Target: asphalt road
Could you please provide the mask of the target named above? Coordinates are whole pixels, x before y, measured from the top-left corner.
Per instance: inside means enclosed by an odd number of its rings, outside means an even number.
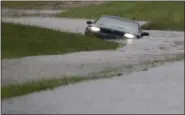
[[[2,59],[2,85],[6,85],[14,83],[21,83],[27,81],[33,80],[37,80],[43,78],[59,77],[64,76],[89,76],[89,74],[96,73],[102,70],[109,68],[117,68],[121,67],[125,65],[136,64],[140,63],[146,60],[150,60],[156,58],[162,59],[168,55],[184,54],[184,32],[176,32],[170,31],[172,32],[162,31],[150,31],[150,36],[145,38],[134,41],[132,45],[127,46],[123,48],[121,47],[114,51],[103,51],[83,52],[67,54],[63,55],[51,56],[38,56],[28,57],[17,59]],[[75,32],[79,33],[83,33],[85,29],[86,24],[86,20],[84,19],[53,18],[33,17],[25,18],[3,18],[3,21],[18,23],[33,25],[49,28],[65,31]],[[122,40],[115,41],[122,43]],[[146,22],[140,22],[141,25]]]

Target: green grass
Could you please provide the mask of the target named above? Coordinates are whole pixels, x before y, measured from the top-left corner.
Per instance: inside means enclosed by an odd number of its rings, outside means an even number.
[[[103,40],[93,37],[86,36],[79,34],[70,33],[57,31],[50,29],[41,28],[33,26],[28,26],[15,24],[7,23],[2,23],[2,58],[15,58],[27,56],[46,55],[51,55],[68,53],[73,52],[83,51],[104,50],[108,50],[115,49],[117,48],[119,44],[117,43],[107,41]]]
[[[67,77],[58,78],[48,79],[42,79],[38,81],[34,81],[20,84],[15,84],[4,86],[1,89],[2,93],[1,94],[2,99],[5,99],[18,96],[24,95],[44,90],[51,90],[59,86],[63,86],[65,85],[77,83],[89,80],[93,80],[103,78],[110,78],[116,76],[120,76],[124,74],[124,73],[121,72],[124,67],[129,68],[132,70],[129,72],[145,71],[149,69],[147,68],[152,68],[163,64],[166,62],[170,62],[175,61],[184,60],[184,54],[179,54],[175,55],[167,56],[162,60],[163,59],[157,59],[144,62],[140,64],[134,65],[129,65],[125,66],[125,64],[123,67],[115,69],[116,68],[112,69],[108,68],[108,69],[101,71],[97,73],[93,73],[92,77],[91,75],[87,77],[77,77],[79,76]],[[134,68],[136,69],[133,69]]]
[[[173,20],[178,20],[179,17],[177,16],[180,16],[180,18],[184,18],[184,2],[142,2],[135,2],[131,1],[129,2],[119,1],[115,2],[111,2],[98,5],[94,5],[78,8],[72,9],[63,13],[60,14],[60,16],[71,17],[82,18],[80,17],[87,18],[97,18],[102,15],[115,15],[129,18],[133,18],[134,17],[139,20],[153,20],[160,19],[166,17],[173,18]]]
[[[90,78],[84,77],[72,77],[66,78],[68,77],[63,77],[63,78],[42,80],[34,82],[29,82],[21,84],[14,84],[2,87],[1,89],[2,91],[2,96],[1,94],[2,99],[18,96],[25,95],[33,92],[45,90],[50,89],[52,89],[58,86],[60,86],[70,84],[77,82],[82,81],[89,79]]]
[[[160,29],[167,30],[165,29],[178,30],[184,30],[184,2],[182,1],[178,1],[170,2],[168,1],[164,2],[159,1],[147,2],[141,1],[143,2],[123,1],[115,2],[110,2],[98,5],[92,5],[90,6],[73,9],[63,13],[61,13],[57,16],[65,17],[82,18],[84,18],[95,19],[103,15],[114,15],[129,18],[133,18],[134,16],[136,20],[140,20],[151,21],[151,24],[147,25],[147,28],[154,29]]]
[[[81,77],[77,76],[71,77],[67,76],[69,77],[55,78],[49,79],[45,79],[37,81],[28,82],[20,84],[13,84],[5,86],[4,85],[1,89],[2,93],[1,91],[1,99],[5,99],[18,96],[25,95],[35,92],[46,90],[51,90],[59,86],[65,86],[65,85],[77,83],[89,80],[92,80],[102,78],[108,78],[113,76],[108,76],[100,77],[96,76],[90,77]]]
[[[41,8],[45,5],[49,4],[53,3],[51,4],[56,4],[60,3],[61,5],[62,1],[2,1],[2,7],[5,8],[13,8],[17,9],[21,8],[28,9],[37,8]]]
[[[142,29],[147,30],[172,30],[183,31],[184,29],[184,21],[180,22],[174,22],[170,20],[166,21],[168,19],[162,19],[160,20],[152,21],[142,26]]]

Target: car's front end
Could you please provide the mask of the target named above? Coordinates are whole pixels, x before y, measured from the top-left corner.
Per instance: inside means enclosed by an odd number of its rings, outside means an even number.
[[[112,28],[101,27],[95,26],[90,26],[86,28],[85,34],[89,34],[97,36],[104,38],[134,38],[138,36],[127,32],[124,32],[124,31]]]
[[[133,39],[137,39],[142,37],[143,36],[147,36],[150,34],[146,32],[142,32],[140,25],[135,21],[133,20],[128,19],[124,19],[120,17],[112,16],[103,16],[101,17],[95,21],[94,22],[88,21],[87,22],[88,25],[85,31],[85,35],[91,35],[102,38],[109,39],[122,39],[126,40],[127,44],[132,43]]]
[[[92,26],[87,27],[85,33],[86,35],[90,35],[102,38],[103,39],[124,39],[130,43],[134,40],[132,39],[134,39],[138,36],[122,31],[121,31],[117,29],[112,28],[100,27],[94,25]]]

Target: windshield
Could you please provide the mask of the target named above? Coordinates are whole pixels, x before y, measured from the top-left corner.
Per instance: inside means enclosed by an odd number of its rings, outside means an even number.
[[[95,24],[102,26],[114,28],[118,28],[124,31],[129,33],[136,34],[140,33],[141,30],[139,24],[138,24],[134,22],[128,21],[130,20],[125,20],[120,18],[108,17],[103,17],[95,21]]]

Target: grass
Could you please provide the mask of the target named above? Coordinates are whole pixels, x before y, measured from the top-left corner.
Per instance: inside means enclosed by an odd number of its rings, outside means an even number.
[[[43,90],[52,89],[58,86],[65,85],[81,81],[87,80],[87,77],[72,77],[66,78],[68,77],[64,77],[59,79],[55,78],[57,79],[52,79],[42,80],[35,82],[29,82],[22,84],[14,84],[2,87],[1,89],[2,91],[2,96],[1,94],[2,99],[18,96],[23,95],[29,94],[29,93]]]
[[[159,29],[168,30],[168,29],[175,30],[184,30],[184,2],[182,1],[172,1],[174,2],[168,1],[149,1],[145,2],[145,1],[140,2],[132,1],[119,1],[110,2],[98,5],[92,5],[84,7],[69,10],[65,12],[59,14],[58,16],[64,17],[81,18],[95,19],[103,15],[115,15],[128,18],[133,18],[134,16],[136,20],[141,20],[150,21],[152,22],[144,27],[144,28],[155,29]]]
[[[67,53],[74,52],[83,51],[104,50],[108,50],[115,49],[117,48],[119,44],[117,43],[107,41],[103,40],[93,37],[86,36],[79,34],[63,32],[58,31],[50,29],[41,28],[33,26],[28,26],[16,24],[8,23],[4,23],[3,21],[2,26],[2,58],[15,58],[27,56],[46,55],[54,55]]]
[[[76,76],[72,77],[67,77],[48,79],[44,79],[42,80],[29,82],[21,84],[15,84],[4,86],[1,89],[2,93],[1,94],[1,99],[5,99],[18,96],[24,95],[39,91],[46,90],[51,90],[59,86],[62,86],[70,84],[78,83],[83,81],[92,80],[103,78],[108,78],[116,76],[120,76],[124,74],[120,72],[124,67],[129,68],[131,69],[130,73],[134,71],[145,71],[149,69],[147,68],[152,68],[165,63],[166,62],[168,62],[182,60],[184,59],[184,54],[177,54],[179,55],[171,56],[167,56],[164,60],[158,59],[147,61],[142,63],[138,65],[128,65],[121,68],[115,69],[109,69],[101,71],[100,72],[87,77],[80,77]],[[137,68],[135,69],[133,71],[133,68]]]
[[[158,30],[168,30],[168,31],[172,30],[183,31],[185,26],[184,25],[184,21],[180,22],[174,22],[170,20],[166,21],[168,19],[160,19],[162,20],[152,21],[148,23],[143,25],[142,28],[144,30],[155,30],[153,29]]]
[[[18,9],[16,8],[20,9],[19,8],[29,9],[36,8],[40,9],[41,8],[45,5],[52,4],[50,3],[55,4],[56,4],[60,3],[61,5],[62,1],[2,1],[2,7],[5,8],[13,8]]]
[[[101,16],[102,15],[115,15],[124,17],[131,18],[135,17],[137,20],[154,20],[166,17],[172,18],[175,20],[180,20],[176,18],[185,18],[183,17],[184,13],[184,2],[179,2],[181,1],[175,2],[148,2],[150,1],[146,2],[126,1],[127,2],[121,1],[117,1],[115,2],[110,2],[102,4],[96,5],[92,5],[79,8],[72,9],[63,13],[60,14],[60,16],[70,17],[79,18],[83,17],[84,18],[97,18]]]
[[[55,78],[49,79],[45,79],[37,81],[28,82],[20,84],[13,84],[5,86],[4,85],[1,89],[2,93],[1,91],[1,99],[5,99],[13,97],[15,97],[28,94],[35,92],[41,91],[44,90],[51,90],[59,86],[65,86],[65,85],[77,83],[89,80],[92,80],[102,78],[108,78],[107,76],[103,77],[99,77],[95,76],[91,77],[79,77],[77,76],[71,77],[67,76],[69,77]]]

